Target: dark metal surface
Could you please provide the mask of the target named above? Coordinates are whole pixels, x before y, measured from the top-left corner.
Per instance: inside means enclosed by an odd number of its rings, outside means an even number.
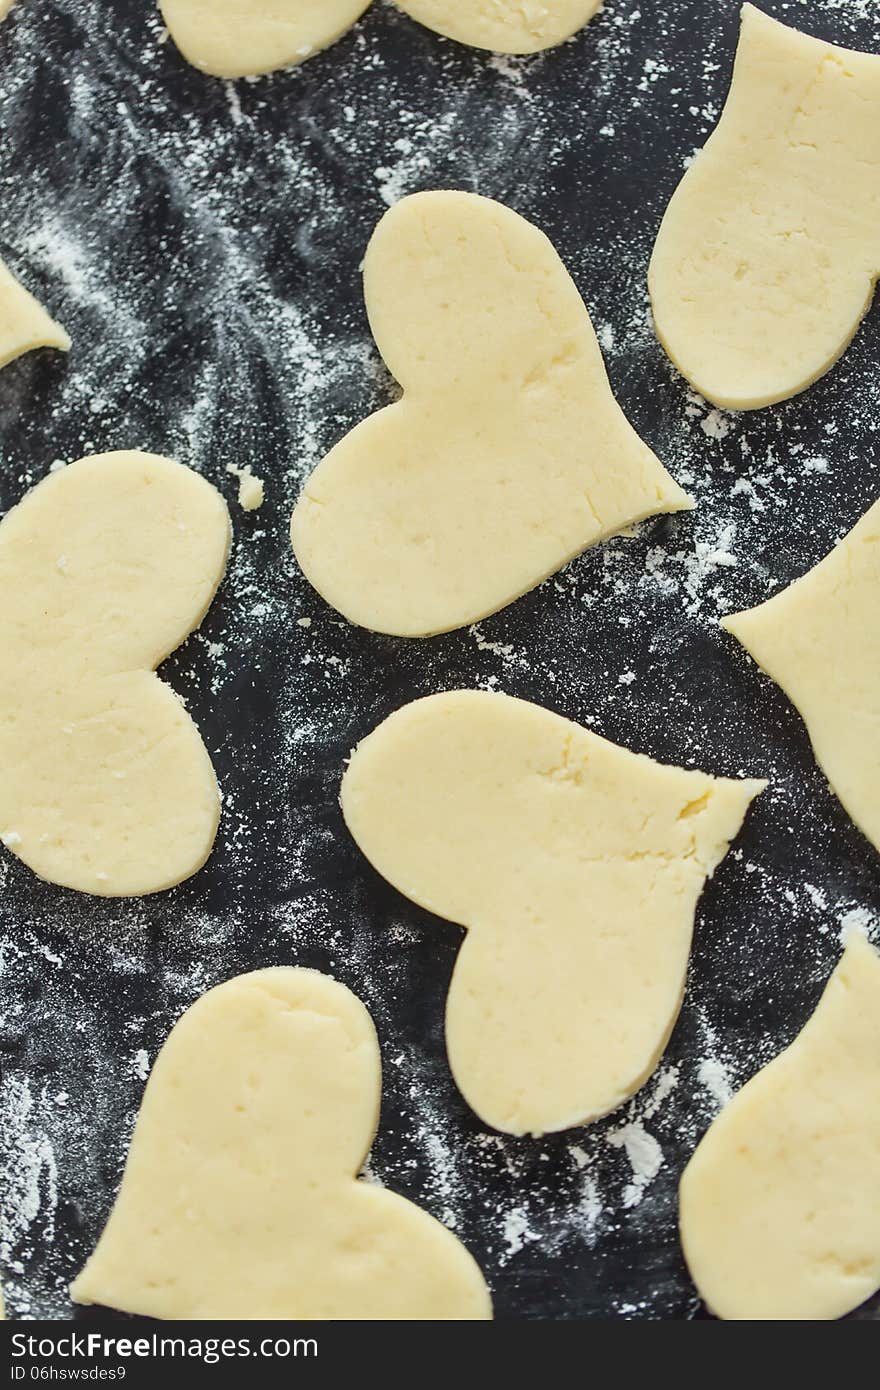
[[[236,536],[230,573],[201,630],[162,671],[194,712],[227,798],[221,832],[207,868],[178,890],[136,902],[92,900],[42,883],[4,851],[0,876],[3,1101],[0,1267],[12,1315],[71,1317],[65,1287],[95,1242],[115,1192],[146,1069],[176,1017],[204,988],[254,966],[299,962],[332,972],[371,1008],[384,1052],[384,1105],[370,1171],[453,1226],[484,1266],[501,1317],[695,1316],[699,1306],[678,1250],[676,1178],[717,1105],[721,1077],[736,1087],[796,1035],[840,953],[840,926],[880,915],[880,861],[829,792],[795,712],[715,624],[720,612],[755,602],[817,561],[880,493],[880,318],[875,310],[840,365],[799,400],[751,416],[720,416],[694,400],[651,336],[644,277],[658,220],[690,154],[706,140],[726,92],[738,23],[734,0],[613,1],[573,42],[535,60],[503,61],[441,40],[382,2],[341,42],[295,71],[232,87],[187,68],[142,0],[21,0],[0,32],[1,254],[72,333],[71,355],[30,354],[0,375],[0,505],[10,506],[55,460],[127,445],[175,455],[236,495],[225,465],[250,463],[267,482],[267,505],[247,516],[232,505]],[[444,1059],[441,1013],[460,934],[402,899],[370,870],[346,834],[336,801],[343,760],[356,740],[405,700],[440,689],[489,683],[585,722],[628,747],[718,773],[771,776],[773,784],[701,902],[687,998],[660,1073],[630,1107],[589,1129],[534,1142],[487,1135],[456,1093]],[[412,644],[353,630],[325,607],[296,570],[287,542],[288,514],[302,479],[323,451],[392,390],[367,334],[357,265],[385,202],[420,187],[473,188],[509,203],[549,233],[583,294],[604,344],[613,385],[632,422],[695,496],[699,509],[598,549],[475,631]],[[768,4],[767,11],[826,38],[880,52],[880,7],[868,0]],[[648,1163],[633,1172],[619,1130],[628,1123],[649,1136]],[[878,1298],[854,1316],[880,1317]]]

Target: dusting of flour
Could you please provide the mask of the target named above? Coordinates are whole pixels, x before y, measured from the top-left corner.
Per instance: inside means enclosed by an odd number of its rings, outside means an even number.
[[[73,336],[71,355],[31,354],[0,375],[0,510],[46,473],[89,451],[137,446],[171,454],[201,471],[233,502],[248,479],[266,485],[260,509],[232,508],[235,536],[228,576],[202,627],[162,671],[196,718],[221,779],[225,807],[216,849],[204,872],[172,893],[134,902],[91,901],[38,883],[6,850],[0,852],[0,1276],[14,1316],[70,1317],[67,1288],[106,1218],[149,1069],[173,1021],[206,987],[257,965],[304,963],[337,975],[371,1008],[384,1054],[383,1118],[363,1175],[419,1202],[464,1238],[486,1270],[500,1312],[520,1316],[686,1317],[697,1307],[676,1243],[676,1186],[683,1164],[721,1104],[798,1031],[851,930],[880,931],[877,865],[829,792],[794,713],[718,627],[718,617],[768,596],[819,559],[880,492],[880,335],[875,311],[836,370],[799,400],[751,416],[719,411],[687,388],[656,345],[645,286],[646,263],[665,200],[718,119],[729,75],[739,0],[669,6],[610,0],[582,34],[550,55],[498,58],[439,40],[390,5],[376,4],[346,38],[299,69],[255,82],[214,83],[182,65],[151,6],[60,1],[15,7],[0,30],[2,256]],[[339,774],[353,743],[395,707],[416,696],[462,685],[521,694],[660,760],[773,782],[700,904],[685,1006],[660,1069],[620,1112],[573,1133],[519,1141],[484,1131],[454,1089],[443,1049],[443,1004],[462,933],[423,914],[375,880],[346,835],[337,806]],[[697,503],[694,513],[651,520],[584,556],[506,612],[431,643],[396,642],[348,628],[298,574],[287,544],[288,512],[309,469],[351,426],[398,393],[368,334],[358,268],[376,218],[404,194],[442,186],[471,188],[509,202],[549,233],[591,310],[614,390],[635,426]],[[767,11],[848,45],[880,51],[880,9],[873,0],[767,1]]]

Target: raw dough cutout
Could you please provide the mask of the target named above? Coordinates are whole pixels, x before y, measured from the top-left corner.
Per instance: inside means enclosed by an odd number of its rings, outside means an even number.
[[[11,8],[15,0],[0,0],[0,21],[4,18]]]
[[[98,1246],[71,1289],[73,1299],[164,1319],[483,1319],[492,1317],[490,1298],[480,1270],[458,1239],[420,1208],[384,1188],[354,1179],[369,1150],[379,1120],[381,1063],[375,1031],[365,1007],[344,986],[312,970],[279,967],[238,977],[206,993],[178,1021],[155,1062],[143,1099],[118,1197]]]
[[[154,669],[199,625],[223,576],[230,540],[229,516],[223,498],[209,483],[184,466],[151,454],[123,452],[87,457],[44,479],[0,522],[0,767],[0,840],[45,880],[103,896],[140,895],[170,887],[197,871],[209,854],[219,822],[219,793],[210,759],[182,703]]]
[[[229,78],[263,74],[299,63],[338,40],[368,8],[370,0],[159,0],[160,12],[174,42],[186,60],[200,70],[214,76]]]
[[[311,475],[293,514],[292,539],[297,559],[319,593],[353,623],[398,636],[425,636],[473,623],[518,598],[588,547],[652,514],[688,509],[692,503],[629,425],[610,390],[598,344],[585,306],[547,237],[523,218],[490,199],[463,192],[432,192],[406,197],[382,218],[369,244],[364,267],[365,299],[375,339],[391,372],[405,389],[403,399],[360,423],[328,454]]]
[[[768,675],[785,691],[805,722],[818,761],[840,801],[860,829],[880,851],[880,626],[880,501],[871,508],[842,542],[813,570],[759,607],[724,618],[721,625],[736,637]]]
[[[172,38],[186,60],[204,72],[227,79],[262,74],[299,63],[338,40],[363,15],[371,0],[159,0],[160,10]],[[399,6],[413,18],[434,31],[468,45],[513,54],[534,53],[557,45],[580,30],[598,10],[603,0],[540,0],[523,5],[522,0],[398,0]]]
[[[746,4],[731,88],[719,125],[673,195],[659,231],[648,277],[657,335],[676,366],[704,397],[725,408],[753,409],[786,399],[807,388],[831,367],[847,347],[869,307],[880,268],[880,57],[843,49],[789,29]]]
[[[498,694],[459,690],[417,701],[396,712],[357,746],[343,779],[341,801],[347,826],[369,861],[402,893],[429,911],[469,929],[459,955],[447,1004],[446,1031],[451,1069],[466,1100],[487,1124],[513,1134],[551,1132],[588,1122],[618,1107],[646,1081],[660,1058],[680,1009],[698,898],[765,782],[731,781],[654,763],[535,705]]]
[[[15,278],[4,263],[0,260],[0,368],[17,357],[31,350],[43,347],[54,347],[66,352],[71,346],[70,338],[61,326],[54,321],[40,304]]]
[[[398,6],[420,23],[444,36],[470,46],[511,54],[530,54],[556,46],[582,29],[601,7],[602,0],[524,0],[396,0]]]
[[[747,1320],[838,1319],[880,1288],[880,957],[863,936],[853,933],[816,1009],[793,1044],[749,1081],[714,1120],[685,1170],[680,1190],[682,1242],[690,1271],[705,1302],[721,1318]]]

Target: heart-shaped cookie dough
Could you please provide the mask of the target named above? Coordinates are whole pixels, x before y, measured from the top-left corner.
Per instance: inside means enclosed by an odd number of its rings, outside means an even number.
[[[156,676],[155,668],[201,622],[224,572],[230,541],[229,515],[220,493],[188,468],[152,454],[125,452],[88,457],[46,477],[0,522],[0,769],[0,840],[41,877],[81,891],[109,896],[145,894],[167,888],[197,871],[211,850],[219,819],[219,795],[212,765],[196,729],[175,693]]]
[[[612,394],[587,309],[547,237],[523,218],[492,200],[461,192],[433,192],[406,197],[383,217],[371,239],[364,264],[364,290],[372,330],[387,365],[404,390],[403,399],[358,424],[321,462],[308,480],[292,517],[292,540],[297,559],[315,588],[352,623],[400,636],[425,636],[475,622],[524,594],[589,546],[654,513],[687,509],[691,502],[628,423]]]
[[[70,347],[70,338],[61,326],[54,321],[38,302],[15,278],[4,263],[0,260],[0,368],[27,351],[43,347],[54,347],[66,352]]]
[[[730,92],[719,125],[682,180],[664,216],[650,265],[649,284],[657,335],[676,366],[702,395],[723,408],[753,409],[786,399],[805,389],[832,366],[847,347],[869,307],[880,268],[880,57],[843,49],[787,28],[747,4]]]
[[[346,823],[366,858],[402,893],[431,912],[468,928],[450,988],[445,1019],[452,1074],[469,1104],[486,1123],[511,1134],[544,1133],[588,1122],[614,1109],[635,1092],[654,1070],[680,1010],[697,901],[764,782],[730,781],[662,765],[620,747],[536,705],[494,693],[459,691],[416,701],[391,716],[357,746],[342,782],[341,804]]]
[[[370,0],[159,0],[160,10],[172,38],[187,61],[208,74],[226,78],[257,75],[302,62],[340,38],[368,8]],[[430,29],[467,45],[514,54],[533,53],[559,44],[582,28],[601,6],[599,0],[491,0],[397,0],[401,9]]]
[[[159,0],[159,7],[171,37],[188,63],[209,74],[227,79],[262,74],[300,62],[333,43],[347,31],[367,8],[371,0]]]
[[[722,619],[722,626],[735,636],[761,667],[783,689],[804,719],[816,757],[837,796],[860,829],[880,851],[880,554],[880,505],[878,501],[828,556],[803,577],[760,606]]]
[[[311,970],[281,966],[238,977],[204,994],[178,1021],[152,1067],[118,1197],[98,1246],[71,1289],[73,1299],[165,1319],[483,1319],[491,1317],[491,1301],[480,1269],[456,1237],[418,1207],[382,1187],[354,1180],[375,1134],[379,1118],[381,1063],[375,1031],[365,1007],[342,985]]]
[[[864,936],[853,933],[816,1009],[793,1044],[762,1070],[728,1103],[702,1139],[684,1173],[680,1190],[682,1242],[691,1274],[708,1306],[722,1319],[777,1320],[838,1319],[880,1288],[880,957]]]
[[[582,29],[601,7],[602,0],[467,0],[396,0],[398,6],[420,23],[444,36],[470,46],[511,54],[530,54],[556,46]]]

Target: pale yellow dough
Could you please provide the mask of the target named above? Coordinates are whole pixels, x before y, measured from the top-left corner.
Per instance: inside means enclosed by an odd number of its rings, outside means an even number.
[[[259,75],[300,62],[339,39],[367,8],[370,0],[159,0],[159,7],[171,37],[187,61],[204,72],[225,78]]]
[[[375,1134],[379,1118],[381,1065],[375,1030],[364,1006],[344,986],[311,970],[280,967],[238,977],[202,996],[179,1020],[155,1062],[144,1096],[119,1194],[98,1247],[71,1288],[72,1298],[163,1319],[490,1319],[491,1301],[480,1269],[456,1237],[415,1205],[384,1188],[355,1180]]]
[[[603,0],[395,0],[399,7],[425,26],[445,36],[471,46],[512,54],[529,54],[556,46],[580,30],[596,14]]]
[[[145,894],[167,888],[197,871],[211,850],[219,819],[219,795],[212,765],[196,729],[176,695],[155,675],[155,668],[201,621],[224,573],[230,538],[229,514],[219,492],[190,469],[154,454],[124,452],[88,457],[46,477],[0,522],[0,840],[43,878],[81,891],[108,896]]]
[[[15,0],[0,0],[0,21],[4,18],[11,8]]]
[[[585,306],[548,239],[522,217],[492,200],[461,192],[432,192],[406,197],[382,218],[368,246],[363,287],[373,334],[390,370],[404,388],[403,399],[363,421],[335,447],[310,476],[292,517],[293,549],[307,577],[324,598],[355,624],[400,636],[426,636],[471,623],[515,600],[589,546],[654,513],[687,509],[693,504],[635,433],[612,396],[598,344]]]
[[[759,607],[727,617],[722,625],[737,638],[768,675],[784,690],[805,721],[817,759],[848,814],[880,851],[880,568],[880,501],[874,505],[835,549],[809,573]]]
[[[225,78],[258,75],[301,62],[339,39],[368,8],[369,0],[158,0],[168,32],[187,61],[206,73]],[[430,29],[471,46],[514,54],[532,53],[555,46],[581,29],[599,9],[603,0],[398,0],[399,7]]]
[[[70,338],[61,326],[54,321],[38,302],[14,277],[4,263],[0,260],[0,368],[28,351],[42,347],[54,347],[66,352],[71,347]]]
[[[725,408],[753,409],[786,399],[805,389],[832,366],[850,342],[869,307],[880,270],[880,57],[842,49],[784,26],[746,4],[731,89],[719,125],[673,195],[659,231],[648,276],[657,334],[676,366],[703,396]]]
[[[238,502],[244,511],[253,511],[259,509],[265,500],[265,485],[262,479],[253,473],[250,465],[240,466],[233,464],[227,464],[227,472],[238,478]]]
[[[511,1134],[552,1132],[593,1120],[618,1106],[639,1088],[655,1068],[680,1010],[698,897],[765,783],[731,781],[653,763],[531,703],[496,694],[459,690],[417,701],[396,712],[357,746],[343,780],[341,800],[346,824],[369,861],[401,892],[428,910],[470,929],[459,954],[447,1005],[446,1028],[450,1064],[460,1090],[483,1121]]]
[[[685,1170],[680,1189],[681,1234],[687,1262],[702,1297],[720,1318],[746,1320],[838,1319],[880,1288],[880,957],[864,937],[853,933],[816,1009],[793,1044],[762,1070],[733,1098],[710,1127]]]

